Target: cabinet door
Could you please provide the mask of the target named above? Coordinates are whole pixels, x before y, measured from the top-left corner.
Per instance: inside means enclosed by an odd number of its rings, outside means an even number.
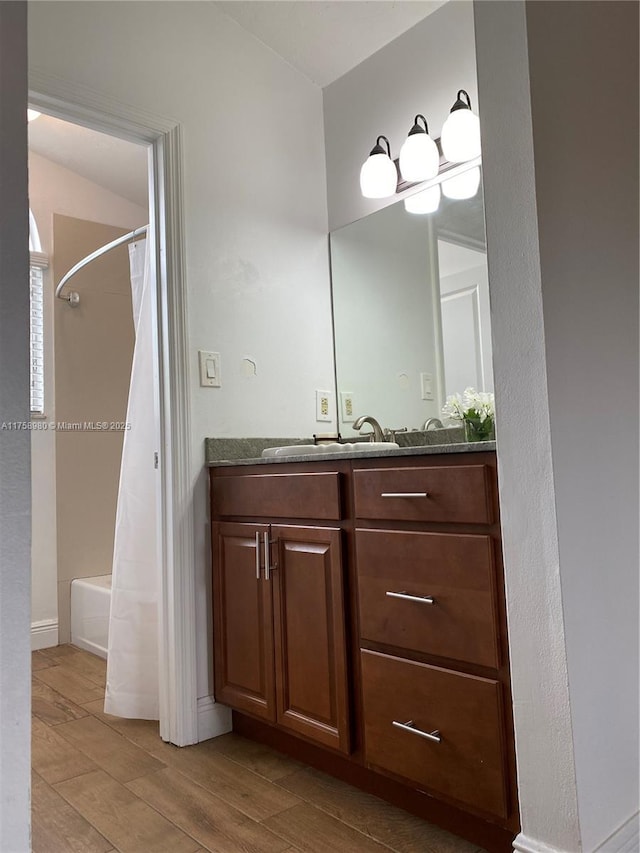
[[[329,528],[273,526],[272,564],[275,618],[277,707],[277,722],[281,726],[326,746],[349,753],[349,740],[343,575],[340,530]]]
[[[214,523],[212,531],[213,541],[213,587],[215,696],[218,701],[266,720],[275,721],[274,649],[273,625],[272,584],[265,577],[262,543],[269,526],[235,523]]]

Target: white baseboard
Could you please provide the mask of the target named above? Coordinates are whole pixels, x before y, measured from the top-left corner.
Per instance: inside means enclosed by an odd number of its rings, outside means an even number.
[[[197,704],[198,726],[198,741],[201,742],[226,733],[232,731],[231,713],[231,709],[219,703],[216,703],[212,696],[207,696],[198,699]]]
[[[640,849],[640,813],[636,812],[620,827],[591,853],[638,853]],[[573,853],[546,844],[519,833],[513,843],[514,853]]]
[[[513,850],[517,853],[570,853],[572,852],[550,846],[542,842],[524,835],[521,833],[513,840]]]
[[[640,849],[640,813],[636,812],[621,826],[598,847],[594,853],[637,853]]]
[[[43,620],[31,624],[31,645],[32,651],[58,646],[58,620]]]

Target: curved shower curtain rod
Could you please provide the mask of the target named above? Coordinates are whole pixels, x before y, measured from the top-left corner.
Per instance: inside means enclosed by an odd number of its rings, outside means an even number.
[[[65,284],[80,270],[91,262],[112,249],[147,233],[149,226],[145,225],[130,232],[118,238],[93,252],[80,261],[69,270],[62,278],[56,289],[55,296],[60,299],[68,302],[73,308],[79,304],[80,298],[78,292],[70,292],[69,295],[60,295]]]

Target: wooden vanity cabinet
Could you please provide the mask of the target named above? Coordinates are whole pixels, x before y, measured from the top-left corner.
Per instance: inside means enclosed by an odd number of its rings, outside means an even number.
[[[317,524],[279,523],[275,515],[340,520],[339,474],[335,472],[317,474],[233,476],[212,479],[213,518],[222,513],[241,516],[244,507],[269,519],[261,523],[237,521],[216,521],[212,522],[215,692],[217,700],[318,743],[348,754],[350,748],[348,711],[342,535],[340,527]]]
[[[341,460],[332,472],[330,462],[288,463],[211,469],[214,590],[214,650],[216,699],[234,708],[234,729],[383,797],[492,851],[508,851],[519,828],[495,453],[480,452]]]

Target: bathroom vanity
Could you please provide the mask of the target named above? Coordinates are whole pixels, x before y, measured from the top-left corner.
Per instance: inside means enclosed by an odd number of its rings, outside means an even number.
[[[492,851],[508,851],[519,828],[495,452],[491,445],[463,444],[365,453],[210,463],[212,533],[215,699],[234,708],[234,729],[384,798]]]

